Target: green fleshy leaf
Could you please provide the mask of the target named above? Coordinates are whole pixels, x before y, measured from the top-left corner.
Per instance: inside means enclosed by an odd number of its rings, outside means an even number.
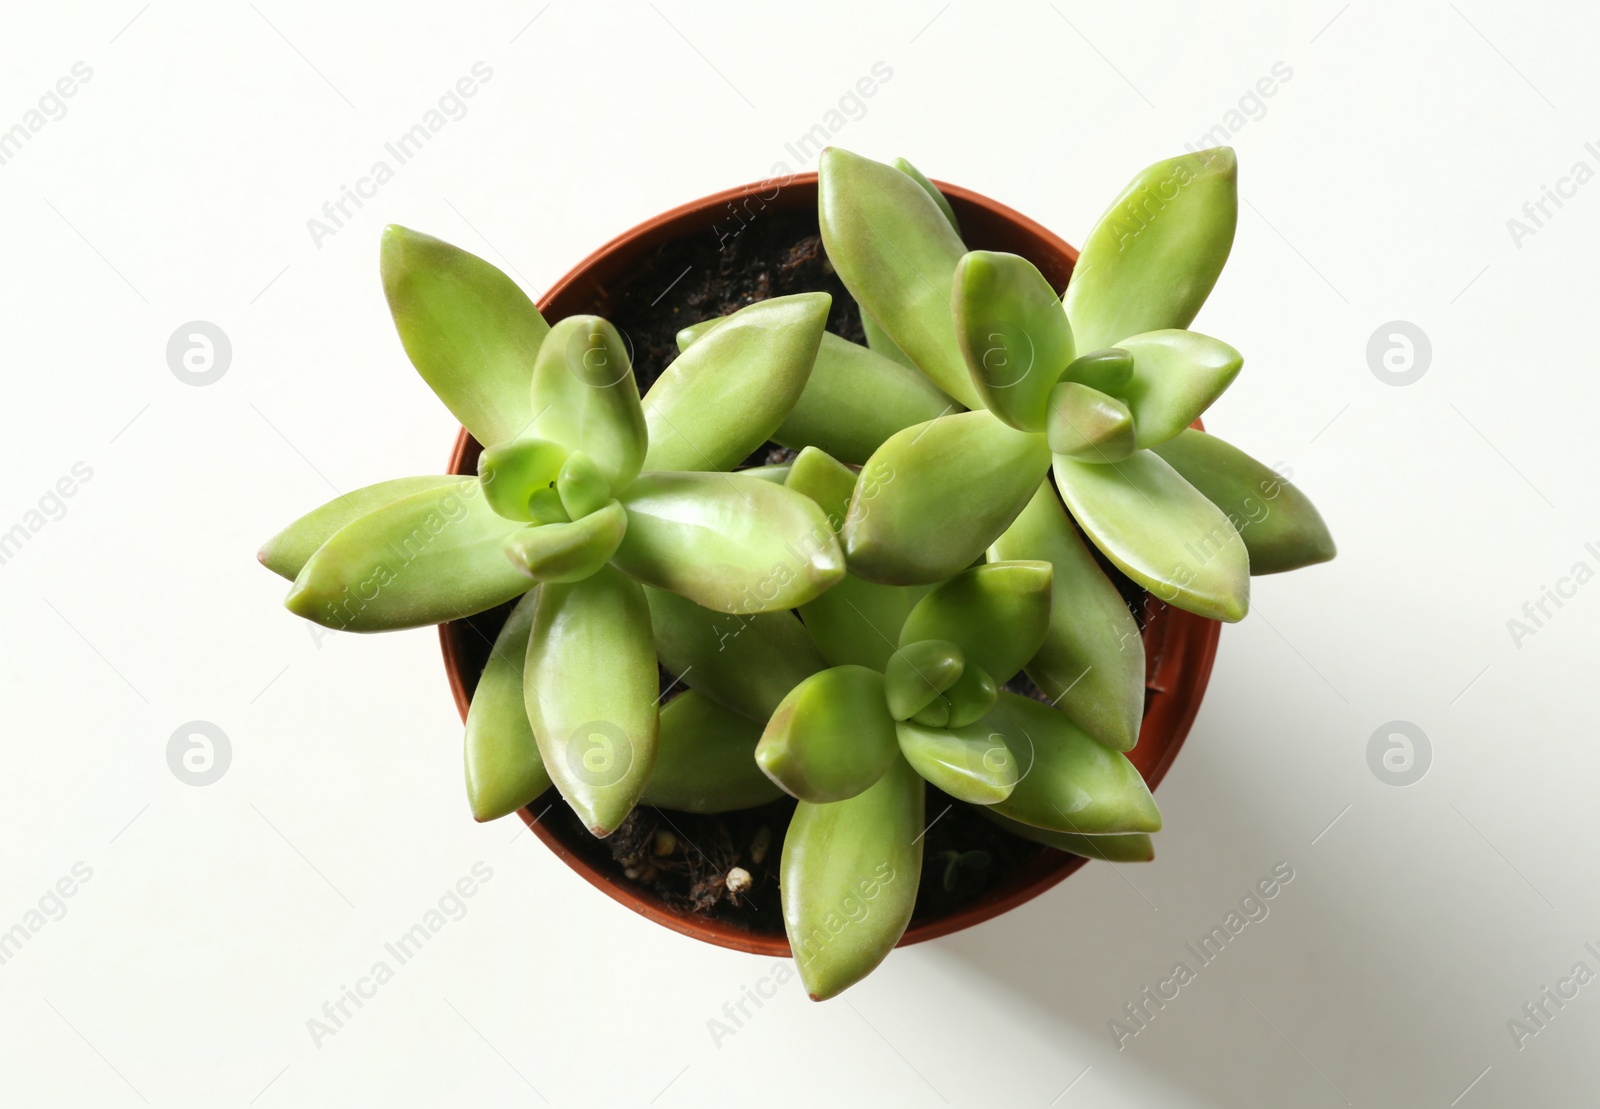
[[[606,566],[588,578],[572,584],[541,584],[523,673],[525,706],[546,768],[559,791],[594,835],[604,837],[616,829],[638,801],[655,762],[658,730],[658,671],[651,635],[651,617],[642,586]]]
[[[1060,379],[1064,382],[1074,381],[1104,393],[1118,395],[1132,377],[1134,366],[1132,353],[1120,347],[1109,347],[1083,354],[1070,363]]]
[[[784,481],[785,486],[810,498],[823,510],[831,526],[836,532],[842,526],[856,482],[856,472],[818,448],[806,447],[796,456]]]
[[[294,613],[335,630],[366,632],[399,629],[446,622],[490,609],[527,591],[531,583],[507,561],[501,549],[507,536],[522,526],[491,511],[476,479],[461,477],[448,484],[418,492],[357,518],[330,537],[303,566],[285,603]]]
[[[888,955],[903,934],[915,904],[922,863],[925,798],[924,783],[904,760],[898,757],[872,787],[848,800],[820,805],[799,802],[784,839],[780,868],[780,887],[786,931],[802,980],[813,1001],[831,998],[868,975]]]
[[[967,251],[938,206],[914,179],[897,169],[835,147],[824,150],[819,160],[819,221],[826,252],[840,279],[864,311],[941,390],[970,409],[981,405],[957,346],[950,308],[955,265]]]
[[[791,612],[783,611],[741,616],[711,611],[675,593],[647,588],[657,655],[662,665],[699,693],[730,710],[757,721],[766,721],[791,689],[825,666],[803,627]]]
[[[1080,461],[1105,464],[1124,460],[1134,451],[1137,435],[1134,418],[1127,405],[1116,398],[1077,382],[1062,382],[1052,390],[1049,399],[1047,442],[1053,453]]]
[[[523,436],[550,440],[572,451],[582,451],[594,462],[613,495],[626,487],[641,470],[649,435],[626,345],[613,325],[597,316],[579,315],[560,320],[552,329],[536,360],[530,393],[532,410]]]
[[[989,549],[990,560],[1043,559],[1054,566],[1053,590],[1048,628],[1041,646],[1025,669],[1046,697],[1096,740],[1117,751],[1131,750],[1138,739],[1144,704],[1145,656],[1139,627],[1117,588],[1103,572],[1082,537],[1071,523],[1051,485],[1045,481],[1013,524]]]
[[[1156,163],[1138,174],[1109,208],[1085,241],[1063,300],[1080,348],[1089,350],[1116,345],[1129,336],[1161,329],[1187,327],[1212,289],[1231,249],[1237,218],[1237,161],[1232,148],[1216,147]]]
[[[867,345],[870,350],[894,361],[920,374],[914,362],[894,342],[882,328],[863,311],[861,315],[862,326]]]
[[[909,613],[924,591],[922,587],[883,585],[848,575],[817,598],[801,606],[799,611],[807,629],[828,665],[860,665],[882,672],[895,650],[899,631]]]
[[[957,340],[974,384],[987,408],[1010,426],[1032,432],[1045,431],[1050,392],[1075,356],[1073,333],[1061,303],[1050,284],[1033,264],[1015,254],[975,251],[964,256],[955,270],[952,309]]]
[[[994,805],[996,813],[1034,826],[1055,831],[1088,835],[1159,832],[1161,816],[1139,772],[1125,756],[1094,741],[1063,714],[1037,701],[1002,691],[995,708],[979,725],[1005,741],[1018,761],[1020,776],[1010,796]]]
[[[1226,516],[1154,452],[1143,449],[1121,462],[1104,465],[1078,462],[1058,456],[1054,464],[1055,481],[1068,510],[1086,534],[1115,566],[1160,600],[1207,618],[1235,622],[1248,612],[1250,564],[1247,549]]]
[[[933,182],[920,172],[914,165],[901,156],[890,163],[897,169],[911,177],[935,202],[955,233],[959,236],[960,232],[958,220],[949,201]]]
[[[810,377],[831,303],[828,293],[812,292],[768,299],[739,310],[691,345],[656,379],[643,402],[649,430],[649,470],[731,470],[771,436],[795,406]]]
[[[574,451],[566,460],[556,480],[556,489],[564,510],[572,520],[576,520],[603,509],[611,502],[610,487],[599,467],[583,451]]]
[[[985,411],[954,414],[896,433],[864,464],[841,537],[853,575],[887,584],[928,584],[949,578],[975,561],[1024,506],[1050,462],[1045,437],[1016,431]]]
[[[960,727],[926,727],[910,720],[895,725],[900,751],[922,778],[956,799],[982,805],[991,805],[1004,800],[1011,794],[1019,779],[1019,765],[1007,742],[979,721]]]
[[[572,522],[560,500],[559,491],[548,488],[534,492],[529,506],[533,524],[562,524]]]
[[[750,467],[734,472],[739,474],[764,480],[780,485],[784,484],[791,467],[787,462],[782,464]]]
[[[1154,450],[1222,511],[1239,532],[1249,555],[1250,573],[1258,575],[1287,571],[1333,559],[1337,549],[1324,521],[1308,497],[1272,469],[1224,441],[1202,431],[1188,430]]]
[[[615,553],[626,533],[628,518],[618,501],[613,501],[604,508],[571,523],[551,523],[521,529],[506,539],[504,550],[511,562],[531,579],[544,582],[570,583],[589,577],[608,562]]]
[[[932,590],[915,606],[900,633],[901,648],[923,640],[949,641],[959,647],[969,667],[979,667],[1001,685],[1016,675],[1038,650],[1046,634],[1051,606],[1053,566],[1045,561],[992,562],[968,569]]]
[[[534,495],[555,491],[555,483],[570,455],[567,448],[551,441],[524,437],[485,448],[479,459],[478,472],[486,501],[495,512],[509,520],[531,523],[535,518]],[[549,496],[540,496],[541,515],[548,514]]]
[[[465,726],[465,773],[468,798],[474,818],[480,822],[496,819],[529,805],[553,784],[542,760],[524,702],[524,665],[538,592],[531,591],[515,606],[497,637],[472,698]]]
[[[966,669],[966,658],[959,646],[944,640],[923,637],[904,644],[890,657],[884,670],[886,701],[891,717],[897,721],[909,719],[938,700],[941,694],[956,685]]]
[[[627,533],[613,560],[617,568],[647,584],[676,592],[715,611],[746,614],[793,608],[815,598],[845,575],[843,554],[822,510],[806,496],[767,481],[738,474],[676,472],[643,474],[620,498],[630,517]]]
[[[1022,838],[1090,859],[1119,863],[1148,862],[1154,859],[1153,844],[1150,835],[1143,833],[1096,835],[1086,835],[1058,832],[1032,826],[1003,816],[987,806],[977,806],[976,811],[997,826]]]
[[[1145,448],[1170,440],[1185,430],[1215,401],[1241,371],[1243,357],[1230,345],[1192,331],[1170,329],[1131,336],[1119,344],[1134,356],[1134,372],[1120,394],[1133,414],[1138,447]]]
[[[459,477],[429,475],[388,480],[345,493],[296,520],[266,542],[258,553],[258,560],[271,571],[291,581],[298,575],[306,562],[333,534],[362,516],[416,493],[459,486]]]
[[[796,450],[813,445],[844,462],[860,464],[894,432],[959,408],[916,369],[824,331],[809,379],[793,408],[770,436],[773,441]],[[680,351],[731,317],[721,317],[683,328],[677,336]]]
[[[488,447],[524,435],[535,410],[529,406],[529,385],[537,352],[550,329],[531,300],[504,273],[486,261],[436,238],[392,224],[383,231],[379,267],[390,310],[406,353],[426,383],[477,440]]]
[[[991,710],[997,698],[998,688],[994,678],[979,666],[969,666],[963,672],[959,680],[941,696],[950,705],[946,726],[952,728],[963,728],[979,720]]]
[[[887,713],[883,676],[864,667],[847,666],[828,669],[806,678],[785,696],[768,721],[756,751],[756,762],[768,777],[797,799],[814,803],[837,802],[855,796],[876,782],[898,756],[894,722]]]
[[[641,798],[643,804],[686,812],[712,814],[751,808],[783,797],[783,792],[762,773],[753,756],[762,732],[762,724],[731,712],[691,689],[680,694],[661,709],[656,761]]]

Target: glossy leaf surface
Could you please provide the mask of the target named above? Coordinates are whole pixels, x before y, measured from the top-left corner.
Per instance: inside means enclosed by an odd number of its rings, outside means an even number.
[[[825,331],[806,385],[791,410],[770,436],[773,441],[793,449],[815,446],[843,462],[860,464],[895,431],[935,418],[959,407],[915,368]],[[683,328],[676,336],[681,350],[731,317],[724,317]]]
[[[911,177],[937,205],[954,232],[959,235],[960,231],[958,220],[948,199],[931,180],[921,173],[913,164],[903,157],[898,157],[891,164],[897,169]]]
[[[944,392],[968,408],[980,407],[979,399],[958,349],[950,309],[953,275],[965,248],[937,204],[913,178],[895,168],[834,147],[824,150],[819,160],[819,223],[828,258],[852,296],[896,345]]]
[[[1090,859],[1119,863],[1148,862],[1154,859],[1153,843],[1150,835],[1143,833],[1100,835],[1086,835],[1058,832],[1032,826],[1006,817],[985,806],[979,806],[979,813],[996,825],[1022,838]]]
[[[628,518],[618,502],[613,501],[604,508],[571,523],[553,523],[520,529],[507,538],[504,551],[513,564],[529,577],[537,581],[565,583],[581,580],[594,573],[611,559],[626,533]]]
[[[995,733],[980,720],[962,727],[924,727],[909,720],[896,725],[900,751],[922,778],[954,798],[974,804],[989,805],[1005,800],[1012,792],[1019,780],[1019,764],[1006,740]]]
[[[554,490],[556,481],[568,459],[569,449],[552,441],[523,437],[485,448],[479,458],[478,473],[486,501],[496,513],[510,520],[528,523],[536,518],[532,502],[536,494]]]
[[[1105,393],[1117,395],[1133,375],[1133,355],[1122,347],[1111,347],[1089,352],[1078,357],[1067,367],[1062,376],[1062,381],[1074,381]]]
[[[498,635],[473,695],[465,726],[465,776],[470,807],[476,821],[489,821],[511,813],[535,800],[551,786],[525,707],[523,687],[524,663],[538,593],[530,592],[515,606]]]
[[[1198,430],[1186,430],[1178,437],[1157,447],[1155,451],[1224,513],[1241,535],[1249,556],[1251,574],[1278,573],[1330,560],[1336,556],[1336,546],[1319,512],[1306,495],[1272,469],[1217,437]]]
[[[781,611],[751,615],[732,615],[712,611],[674,593],[647,587],[656,651],[662,666],[700,694],[730,710],[764,723],[793,687],[825,667],[804,628],[791,612]]]
[[[340,529],[362,516],[416,493],[458,486],[461,479],[452,476],[428,475],[393,479],[350,491],[300,517],[266,542],[258,552],[258,560],[270,570],[292,581],[319,547]]]
[[[532,412],[524,436],[551,440],[571,450],[581,450],[595,463],[613,493],[626,487],[640,471],[647,447],[647,429],[627,348],[613,325],[593,315],[567,317],[553,327],[536,360],[531,391]]]
[[[1240,372],[1243,360],[1239,352],[1227,344],[1195,332],[1171,329],[1127,337],[1119,344],[1134,356],[1133,372],[1120,395],[1133,414],[1138,448],[1144,448],[1170,440],[1188,428],[1222,393]]]
[[[529,384],[538,350],[549,329],[535,305],[509,277],[486,261],[436,238],[391,224],[383,231],[379,267],[390,310],[406,353],[425,382],[478,441],[489,446],[524,435],[535,410],[530,407]]]
[[[867,313],[863,312],[861,316],[863,330],[868,348],[874,352],[892,360],[920,374],[915,364],[894,342],[888,335]]]
[[[829,665],[857,664],[882,672],[896,648],[899,630],[923,591],[921,587],[886,585],[847,575],[817,598],[801,606],[799,611],[816,645]]]
[[[869,974],[899,941],[914,908],[922,864],[925,785],[907,763],[898,757],[873,786],[849,800],[819,805],[799,803],[784,839],[780,871],[781,900],[787,935],[804,985],[814,1001],[833,997]]]
[[[932,638],[919,638],[900,647],[889,659],[884,671],[886,683],[886,704],[893,720],[906,720],[937,700],[942,693],[956,684],[966,668],[966,657],[955,643]]]
[[[952,307],[957,341],[977,392],[989,410],[1012,427],[1033,432],[1044,431],[1050,392],[1074,357],[1073,331],[1054,289],[1034,265],[1018,255],[975,250],[961,258],[954,275]]]
[[[577,583],[541,585],[535,609],[524,673],[524,702],[546,769],[563,796],[594,835],[606,836],[616,829],[638,801],[656,758],[658,677],[649,612],[642,586],[608,567]]]
[[[808,446],[795,457],[784,480],[785,487],[808,497],[821,508],[835,532],[842,526],[857,479],[855,472],[820,449]]]
[[[728,710],[691,689],[673,698],[660,712],[656,762],[640,800],[645,804],[686,812],[717,813],[755,807],[780,798],[783,792],[760,771],[753,756],[763,725]]]
[[[1024,506],[1050,462],[1043,436],[1016,431],[985,411],[954,414],[896,433],[864,464],[841,536],[852,574],[887,584],[926,584],[948,579],[975,561]]]
[[[844,575],[844,560],[833,531],[821,509],[806,496],[771,482],[738,474],[676,472],[643,474],[620,498],[630,517],[627,532],[614,558],[615,566],[646,584],[676,592],[708,608],[728,613],[754,613],[793,608],[815,598]]]
[[[1129,336],[1159,329],[1187,327],[1209,294],[1231,250],[1237,218],[1237,161],[1231,148],[1217,147],[1159,162],[1140,172],[1111,205],[1084,243],[1063,301],[1080,349],[1088,351],[1116,345]]]
[[[530,588],[529,580],[507,561],[502,549],[506,537],[523,525],[496,515],[486,503],[476,479],[461,476],[449,484],[414,493],[349,523],[325,542],[303,566],[285,603],[296,614],[337,630],[370,632],[437,624],[480,612],[523,594]]]
[[[763,772],[792,796],[813,803],[837,802],[856,795],[875,783],[897,757],[895,726],[886,709],[883,676],[864,667],[844,666],[821,671],[798,684],[783,700],[768,721],[756,751],[756,760]]]
[[[1116,586],[1102,571],[1086,543],[1068,517],[1049,482],[1042,483],[1029,504],[989,550],[991,560],[1042,559],[1055,567],[1048,627],[1041,646],[1026,666],[1027,673],[1049,700],[1098,741],[1119,752],[1131,749],[1137,743],[1144,705],[1145,656],[1139,628]]]
[[[992,562],[968,569],[930,591],[913,609],[900,633],[901,648],[922,640],[948,641],[960,648],[969,667],[977,665],[1002,685],[1016,675],[1038,650],[1046,634],[1051,609],[1053,566],[1045,561]]]
[[[1249,609],[1249,554],[1226,515],[1152,451],[1139,451],[1122,462],[1102,465],[1057,457],[1054,466],[1057,487],[1068,509],[1087,535],[1115,566],[1159,599],[1202,616],[1231,622],[1241,620]]]
[[[1006,741],[1019,765],[1019,780],[1008,797],[995,805],[995,811],[1014,820],[1055,831],[1089,835],[1160,831],[1161,816],[1139,772],[1125,756],[1094,741],[1063,714],[1029,698],[1002,691],[994,710],[979,724]]]
[[[826,293],[805,293],[759,301],[734,313],[689,346],[652,385],[642,404],[649,429],[649,470],[731,470],[770,437],[790,413],[808,383],[832,300]]]
[[[1047,441],[1053,453],[1080,461],[1105,464],[1120,461],[1131,455],[1135,448],[1137,436],[1133,415],[1125,402],[1078,382],[1062,382],[1053,389],[1049,397]]]
[[[564,510],[572,520],[580,519],[605,507],[611,500],[610,486],[597,465],[583,451],[574,451],[565,461],[556,480],[556,489]]]

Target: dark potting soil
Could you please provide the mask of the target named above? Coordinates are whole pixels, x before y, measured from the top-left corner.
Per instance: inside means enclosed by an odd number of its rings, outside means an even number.
[[[742,226],[732,221],[719,232],[663,245],[650,254],[626,280],[601,290],[589,310],[610,320],[627,339],[642,394],[678,355],[675,337],[681,328],[774,296],[821,290],[833,295],[827,328],[851,341],[864,342],[859,310],[825,257],[814,212],[761,211]],[[605,840],[595,839],[553,789],[529,808],[563,831],[562,840],[594,866],[659,897],[666,905],[762,933],[783,933],[778,877],[783,838],[796,803],[787,797],[753,809],[715,815],[693,814],[641,805]],[[1022,867],[1055,850],[1007,834],[966,806],[928,785],[923,869],[912,922],[944,916],[973,902]],[[463,662],[474,683],[510,605],[471,618],[473,650]],[[1103,565],[1144,627],[1151,598],[1102,559]],[[752,454],[747,465],[783,462],[794,453],[770,442]],[[1043,701],[1048,700],[1024,674],[1005,688]],[[728,875],[737,867],[749,875],[749,886],[737,892],[728,889]],[[683,688],[670,673],[661,672],[662,692]]]

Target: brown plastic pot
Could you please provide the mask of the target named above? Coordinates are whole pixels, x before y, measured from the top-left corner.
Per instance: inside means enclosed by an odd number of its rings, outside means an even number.
[[[554,284],[538,304],[549,322],[595,310],[608,286],[633,270],[639,257],[665,243],[718,232],[760,218],[761,212],[817,208],[817,174],[808,172],[785,181],[768,180],[713,194],[650,219],[601,247]],[[1147,656],[1147,704],[1138,744],[1128,755],[1152,789],[1162,780],[1188,733],[1208,684],[1221,625],[1151,599],[1143,637]],[[583,835],[534,819],[544,806],[542,801],[518,814],[555,855],[602,892],[658,924],[705,942],[745,952],[782,957],[791,955],[786,937],[675,910],[649,892],[591,864],[568,838]],[[1015,253],[1032,261],[1060,292],[1064,290],[1079,253],[1074,247],[1018,212],[965,188],[937,183],[952,204],[969,247]],[[903,946],[968,928],[1033,899],[1075,872],[1087,860],[1044,848],[974,902],[945,916],[914,921],[899,942]],[[463,720],[479,675],[466,673],[467,660],[487,652],[472,646],[495,629],[460,620],[439,626],[448,681]],[[481,446],[462,429],[449,461],[449,473],[474,475]]]

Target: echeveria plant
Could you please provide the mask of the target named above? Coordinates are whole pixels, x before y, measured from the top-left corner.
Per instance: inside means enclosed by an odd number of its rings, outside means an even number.
[[[488,263],[431,238],[391,227],[383,244],[384,285],[406,350],[418,371],[483,446],[478,478],[410,477],[352,492],[302,518],[266,545],[261,560],[295,582],[288,607],[328,626],[373,631],[456,619],[517,598],[477,686],[465,729],[468,795],[479,820],[514,812],[554,784],[596,836],[613,832],[637,802],[713,815],[794,797],[778,881],[787,932],[809,994],[829,998],[869,973],[898,942],[913,913],[922,872],[927,784],[1016,836],[1096,859],[1145,861],[1161,817],[1128,752],[1142,727],[1145,669],[1139,622],[1104,567],[1107,563],[1159,600],[1213,619],[1240,620],[1248,608],[1248,577],[1331,559],[1334,545],[1311,502],[1269,468],[1192,425],[1241,370],[1233,348],[1188,329],[1229,255],[1237,214],[1234,153],[1213,149],[1159,163],[1138,175],[1089,235],[1063,298],[1019,255],[967,250],[948,199],[909,163],[882,164],[833,148],[820,161],[819,223],[830,263],[861,308],[865,347],[826,332],[827,295],[781,296],[681,330],[678,356],[641,400],[619,332],[593,315],[547,324],[515,284]],[[734,471],[766,442],[789,448],[789,461]],[[687,687],[661,705],[657,663]],[[949,852],[947,885],[984,854]]]

